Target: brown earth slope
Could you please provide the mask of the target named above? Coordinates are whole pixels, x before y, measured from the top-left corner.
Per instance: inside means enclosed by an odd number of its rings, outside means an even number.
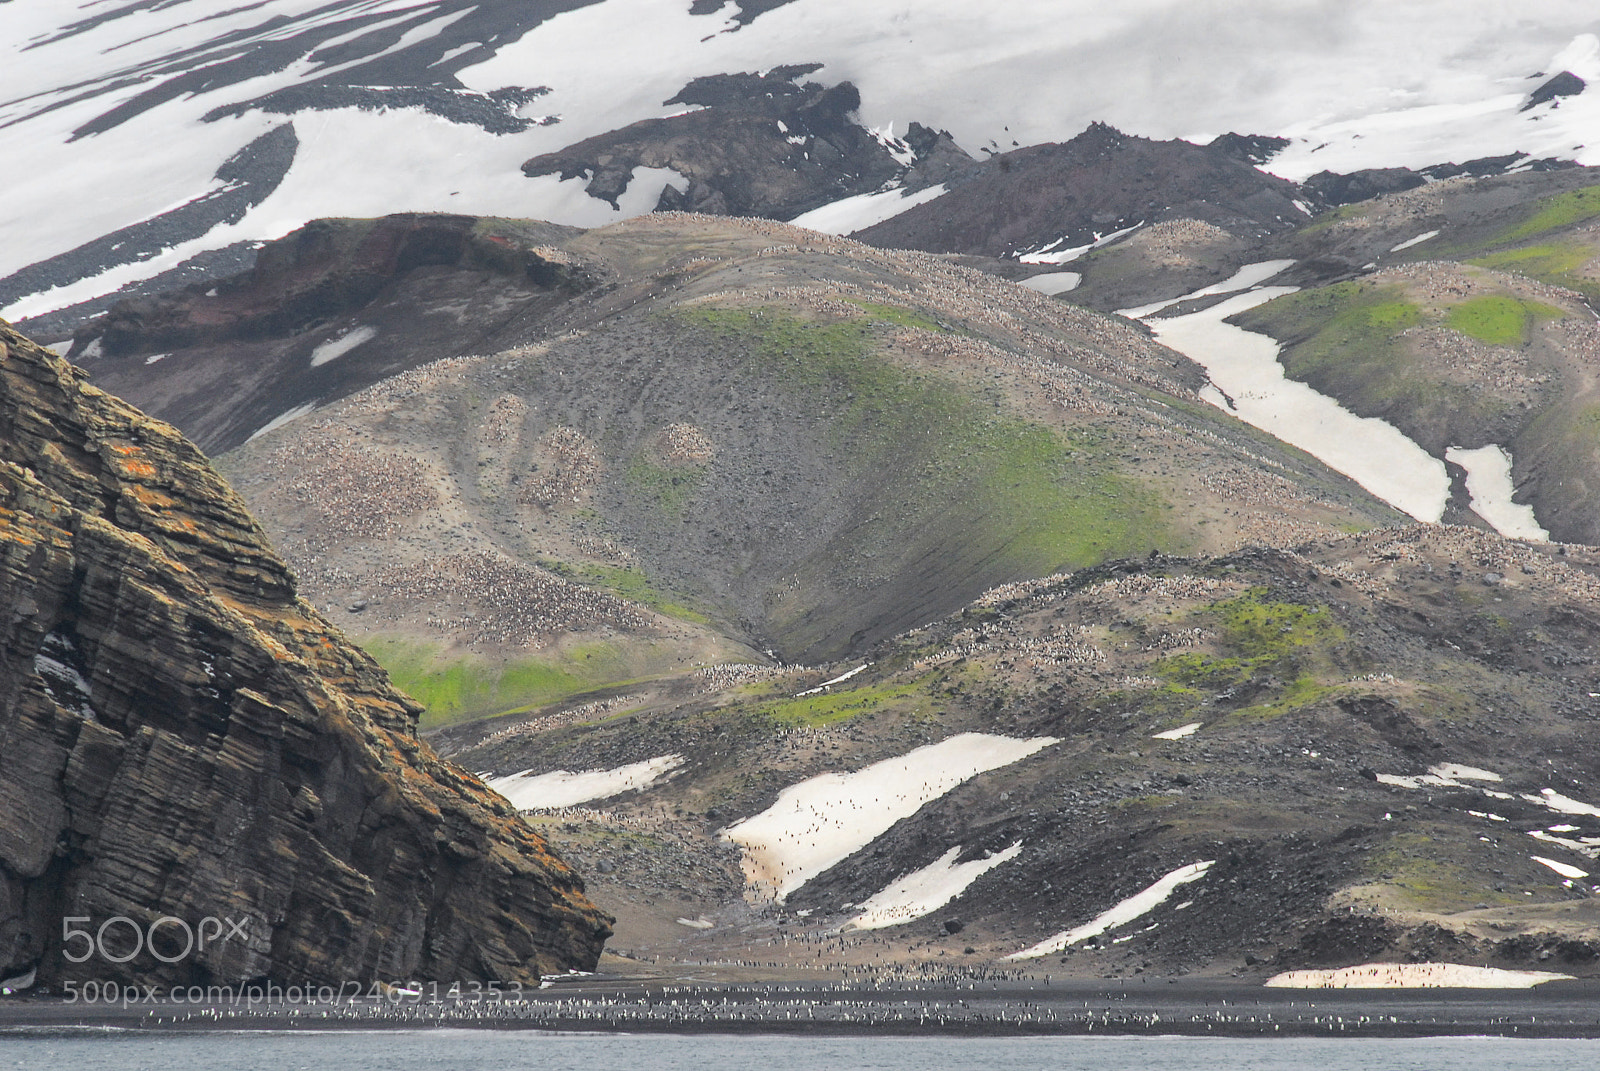
[[[605,769],[671,755],[678,765],[658,783],[531,819],[596,875],[593,895],[619,918],[616,946],[646,960],[761,964],[793,970],[845,964],[886,973],[1004,966],[1003,957],[1087,922],[1180,867],[1210,862],[1209,871],[1156,908],[1030,964],[1058,975],[1261,971],[1382,959],[1439,959],[1594,974],[1600,961],[1600,785],[1595,778],[1600,697],[1600,556],[1594,549],[1512,541],[1472,528],[1416,525],[1274,550],[1251,548],[1218,558],[1153,558],[1000,587],[952,616],[875,646],[856,675],[825,685],[859,663],[730,679],[719,693],[657,702],[618,698],[610,706],[453,729],[438,739],[460,761],[496,774]],[[1055,742],[900,813],[890,793],[849,789],[848,775],[947,740],[953,764],[973,732]],[[775,903],[763,881],[764,856],[740,856],[722,832],[769,807],[792,818],[780,865],[803,865],[836,793],[848,822],[880,830]],[[949,902],[876,928],[859,927],[861,907],[905,875],[988,859],[997,864]],[[810,785],[805,807],[782,801],[802,781]]]
[[[328,983],[409,977],[536,982],[539,972],[593,966],[609,929],[575,874],[493,792],[435,755],[414,733],[418,706],[392,688],[381,670],[297,597],[294,580],[240,500],[177,431],[86,384],[82,373],[0,324],[0,601],[7,621],[0,662],[0,977],[37,968],[42,983],[79,978],[209,983],[259,978]],[[166,922],[139,955],[129,925],[101,925],[120,916],[147,932],[162,915],[198,928],[206,917],[238,921],[243,928],[186,953],[181,926]],[[74,966],[83,946],[63,943],[62,918],[75,917],[104,938],[97,954]]]
[[[885,251],[766,221],[662,213],[562,239],[558,251],[596,282],[518,337],[501,334],[502,348],[423,366],[264,434],[221,462],[321,605],[335,607],[437,715],[492,713],[552,697],[538,682],[602,683],[590,670],[610,662],[613,681],[706,661],[832,658],[953,610],[993,584],[1152,550],[1221,550],[1264,539],[1294,539],[1390,522],[1398,517],[1346,480],[1197,400],[1198,369],[1130,323],[1072,307],[926,254]],[[86,361],[96,375],[155,374],[180,357],[226,369],[241,352],[222,345],[177,353],[151,366],[127,358]],[[343,331],[369,322],[370,307],[339,321]],[[491,236],[508,221],[482,221]]]

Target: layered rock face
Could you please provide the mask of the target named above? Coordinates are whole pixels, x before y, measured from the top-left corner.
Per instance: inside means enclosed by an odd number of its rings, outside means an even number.
[[[41,983],[80,978],[207,983],[266,978],[287,982],[404,979],[534,981],[540,972],[594,966],[610,921],[585,898],[581,881],[497,794],[439,758],[414,733],[419,706],[392,688],[381,670],[296,596],[295,582],[237,496],[177,431],[86,384],[78,371],[0,323],[0,859],[0,978],[38,968]]]

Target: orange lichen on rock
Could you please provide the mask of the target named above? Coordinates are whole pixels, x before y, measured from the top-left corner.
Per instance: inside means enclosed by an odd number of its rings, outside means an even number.
[[[577,879],[503,799],[441,759],[415,733],[420,706],[392,688],[382,670],[297,596],[294,579],[233,491],[177,431],[84,384],[78,371],[0,323],[0,594],[8,611],[2,657],[9,688],[0,698],[0,935],[0,977],[37,967],[45,985],[81,975],[127,982],[213,983],[265,977],[286,982],[400,978],[534,982],[543,971],[593,968],[610,926]],[[221,942],[169,964],[144,953],[122,964],[94,962],[75,969],[60,953],[59,904],[92,918],[248,918],[249,938]]]

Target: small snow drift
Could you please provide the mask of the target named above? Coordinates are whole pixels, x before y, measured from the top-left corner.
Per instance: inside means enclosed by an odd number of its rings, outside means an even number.
[[[1169,740],[1175,740],[1182,739],[1194,734],[1201,728],[1203,723],[1193,722],[1176,728],[1152,734],[1152,739]]]
[[[876,839],[903,818],[981,773],[1013,763],[1059,741],[1053,737],[1018,739],[979,733],[963,733],[848,774],[826,773],[784,789],[771,807],[726,829],[724,838],[745,848],[744,868],[748,880],[780,902],[810,880]]]
[[[653,785],[666,774],[682,765],[684,761],[682,755],[670,754],[611,769],[600,769],[578,772],[561,770],[540,774],[527,771],[504,777],[483,777],[487,786],[505,796],[518,810],[553,809],[572,806],[617,795],[629,790],[640,791]]]
[[[310,358],[310,367],[319,367],[339,358],[376,337],[377,333],[375,328],[363,325],[355,328],[336,338],[316,346]]]
[[[899,878],[863,903],[860,912],[845,925],[844,929],[876,929],[902,924],[932,913],[962,894],[978,877],[1016,857],[1022,851],[1022,842],[1018,841],[999,853],[959,864],[955,862],[961,851],[961,846],[953,847],[932,864]]]
[[[1541,856],[1530,856],[1533,860],[1545,866],[1565,878],[1572,880],[1578,880],[1589,877],[1588,872],[1577,867]]]
[[[1006,958],[1011,961],[1040,957],[1058,952],[1068,947],[1126,924],[1146,914],[1167,900],[1179,886],[1198,880],[1211,868],[1215,861],[1209,860],[1186,865],[1170,872],[1140,892],[1122,901],[1083,925],[1056,935]]]
[[[1472,509],[1498,532],[1506,537],[1548,541],[1549,533],[1537,520],[1532,506],[1514,502],[1515,485],[1512,476],[1513,463],[1510,454],[1500,445],[1492,443],[1476,449],[1451,447],[1446,450],[1446,459],[1467,469],[1465,484],[1471,499]]]
[[[902,188],[854,195],[827,204],[794,217],[789,222],[793,225],[835,235],[846,235],[884,221],[947,193],[945,184],[938,184],[913,193]]]
[[[1551,981],[1572,979],[1571,975],[1550,972],[1509,970],[1447,963],[1370,963],[1339,969],[1311,969],[1283,972],[1268,979],[1263,985],[1276,988],[1451,988],[1526,989]]]
[[[1055,296],[1075,289],[1083,279],[1081,273],[1069,271],[1059,271],[1040,274],[1020,281],[1022,286],[1048,296]]]

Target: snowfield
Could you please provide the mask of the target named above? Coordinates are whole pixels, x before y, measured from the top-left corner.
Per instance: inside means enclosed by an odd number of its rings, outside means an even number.
[[[1446,963],[1371,963],[1339,969],[1312,969],[1283,972],[1268,979],[1263,985],[1278,988],[1466,988],[1527,989],[1551,981],[1572,979],[1571,975],[1538,971],[1520,971]]]
[[[1016,762],[1060,740],[1052,737],[1017,739],[982,733],[963,733],[850,773],[825,773],[784,789],[770,808],[728,827],[722,837],[743,847],[746,879],[763,894],[781,902],[802,885],[875,840],[895,824],[978,774]]]
[[[271,240],[318,216],[369,216],[407,210],[536,217],[585,227],[650,210],[673,175],[637,174],[618,210],[583,193],[583,180],[526,179],[521,161],[630,123],[683,110],[662,104],[694,77],[815,60],[821,82],[853,81],[862,92],[861,122],[891,143],[912,119],[950,132],[969,153],[1068,139],[1097,119],[1138,135],[1205,141],[1227,130],[1289,136],[1294,142],[1267,169],[1296,180],[1321,169],[1422,165],[1519,151],[1600,163],[1600,91],[1520,109],[1545,72],[1567,71],[1600,83],[1600,47],[1589,0],[1408,0],[1407,4],[1269,5],[1247,0],[1200,6],[1169,0],[1113,5],[1081,0],[974,6],[950,0],[914,0],[867,14],[855,0],[794,0],[739,27],[731,4],[707,16],[661,0],[604,0],[480,40],[462,39],[474,9],[446,0],[202,0],[157,5],[108,0],[14,0],[0,5],[0,158],[28,163],[8,170],[0,206],[0,277],[218,189],[215,173],[224,160],[270,129],[292,120],[301,145],[281,186],[239,221],[50,299],[11,303],[4,316],[36,315],[149,276],[196,252],[243,240]],[[547,86],[549,93],[519,107],[518,116],[560,121],[501,134],[406,107],[242,114],[206,122],[207,113],[349,70],[377,58],[441,73],[439,85],[484,93],[507,87]],[[808,212],[801,224],[840,233],[859,228],[936,194],[889,191]],[[172,81],[198,65],[226,66],[232,49],[285,56],[236,84]],[[74,138],[73,132],[143,93],[157,94],[153,106],[115,126]],[[1074,251],[1042,252],[1040,262],[1065,262]],[[296,39],[313,29],[331,35],[302,46]],[[596,77],[596,62],[624,76]]]
[[[683,764],[682,755],[670,754],[615,768],[574,772],[561,770],[539,774],[527,771],[504,777],[492,777],[480,774],[488,786],[507,798],[518,810],[553,809],[573,806],[617,795],[627,791],[643,791]]]
[[[1445,466],[1385,420],[1361,417],[1306,384],[1288,379],[1277,359],[1279,344],[1268,336],[1224,323],[1225,318],[1297,289],[1293,287],[1268,287],[1247,291],[1197,313],[1147,321],[1159,341],[1183,353],[1205,367],[1217,390],[1233,402],[1229,410],[1246,422],[1304,450],[1362,485],[1366,490],[1418,520],[1438,522],[1448,501],[1450,482]]]

